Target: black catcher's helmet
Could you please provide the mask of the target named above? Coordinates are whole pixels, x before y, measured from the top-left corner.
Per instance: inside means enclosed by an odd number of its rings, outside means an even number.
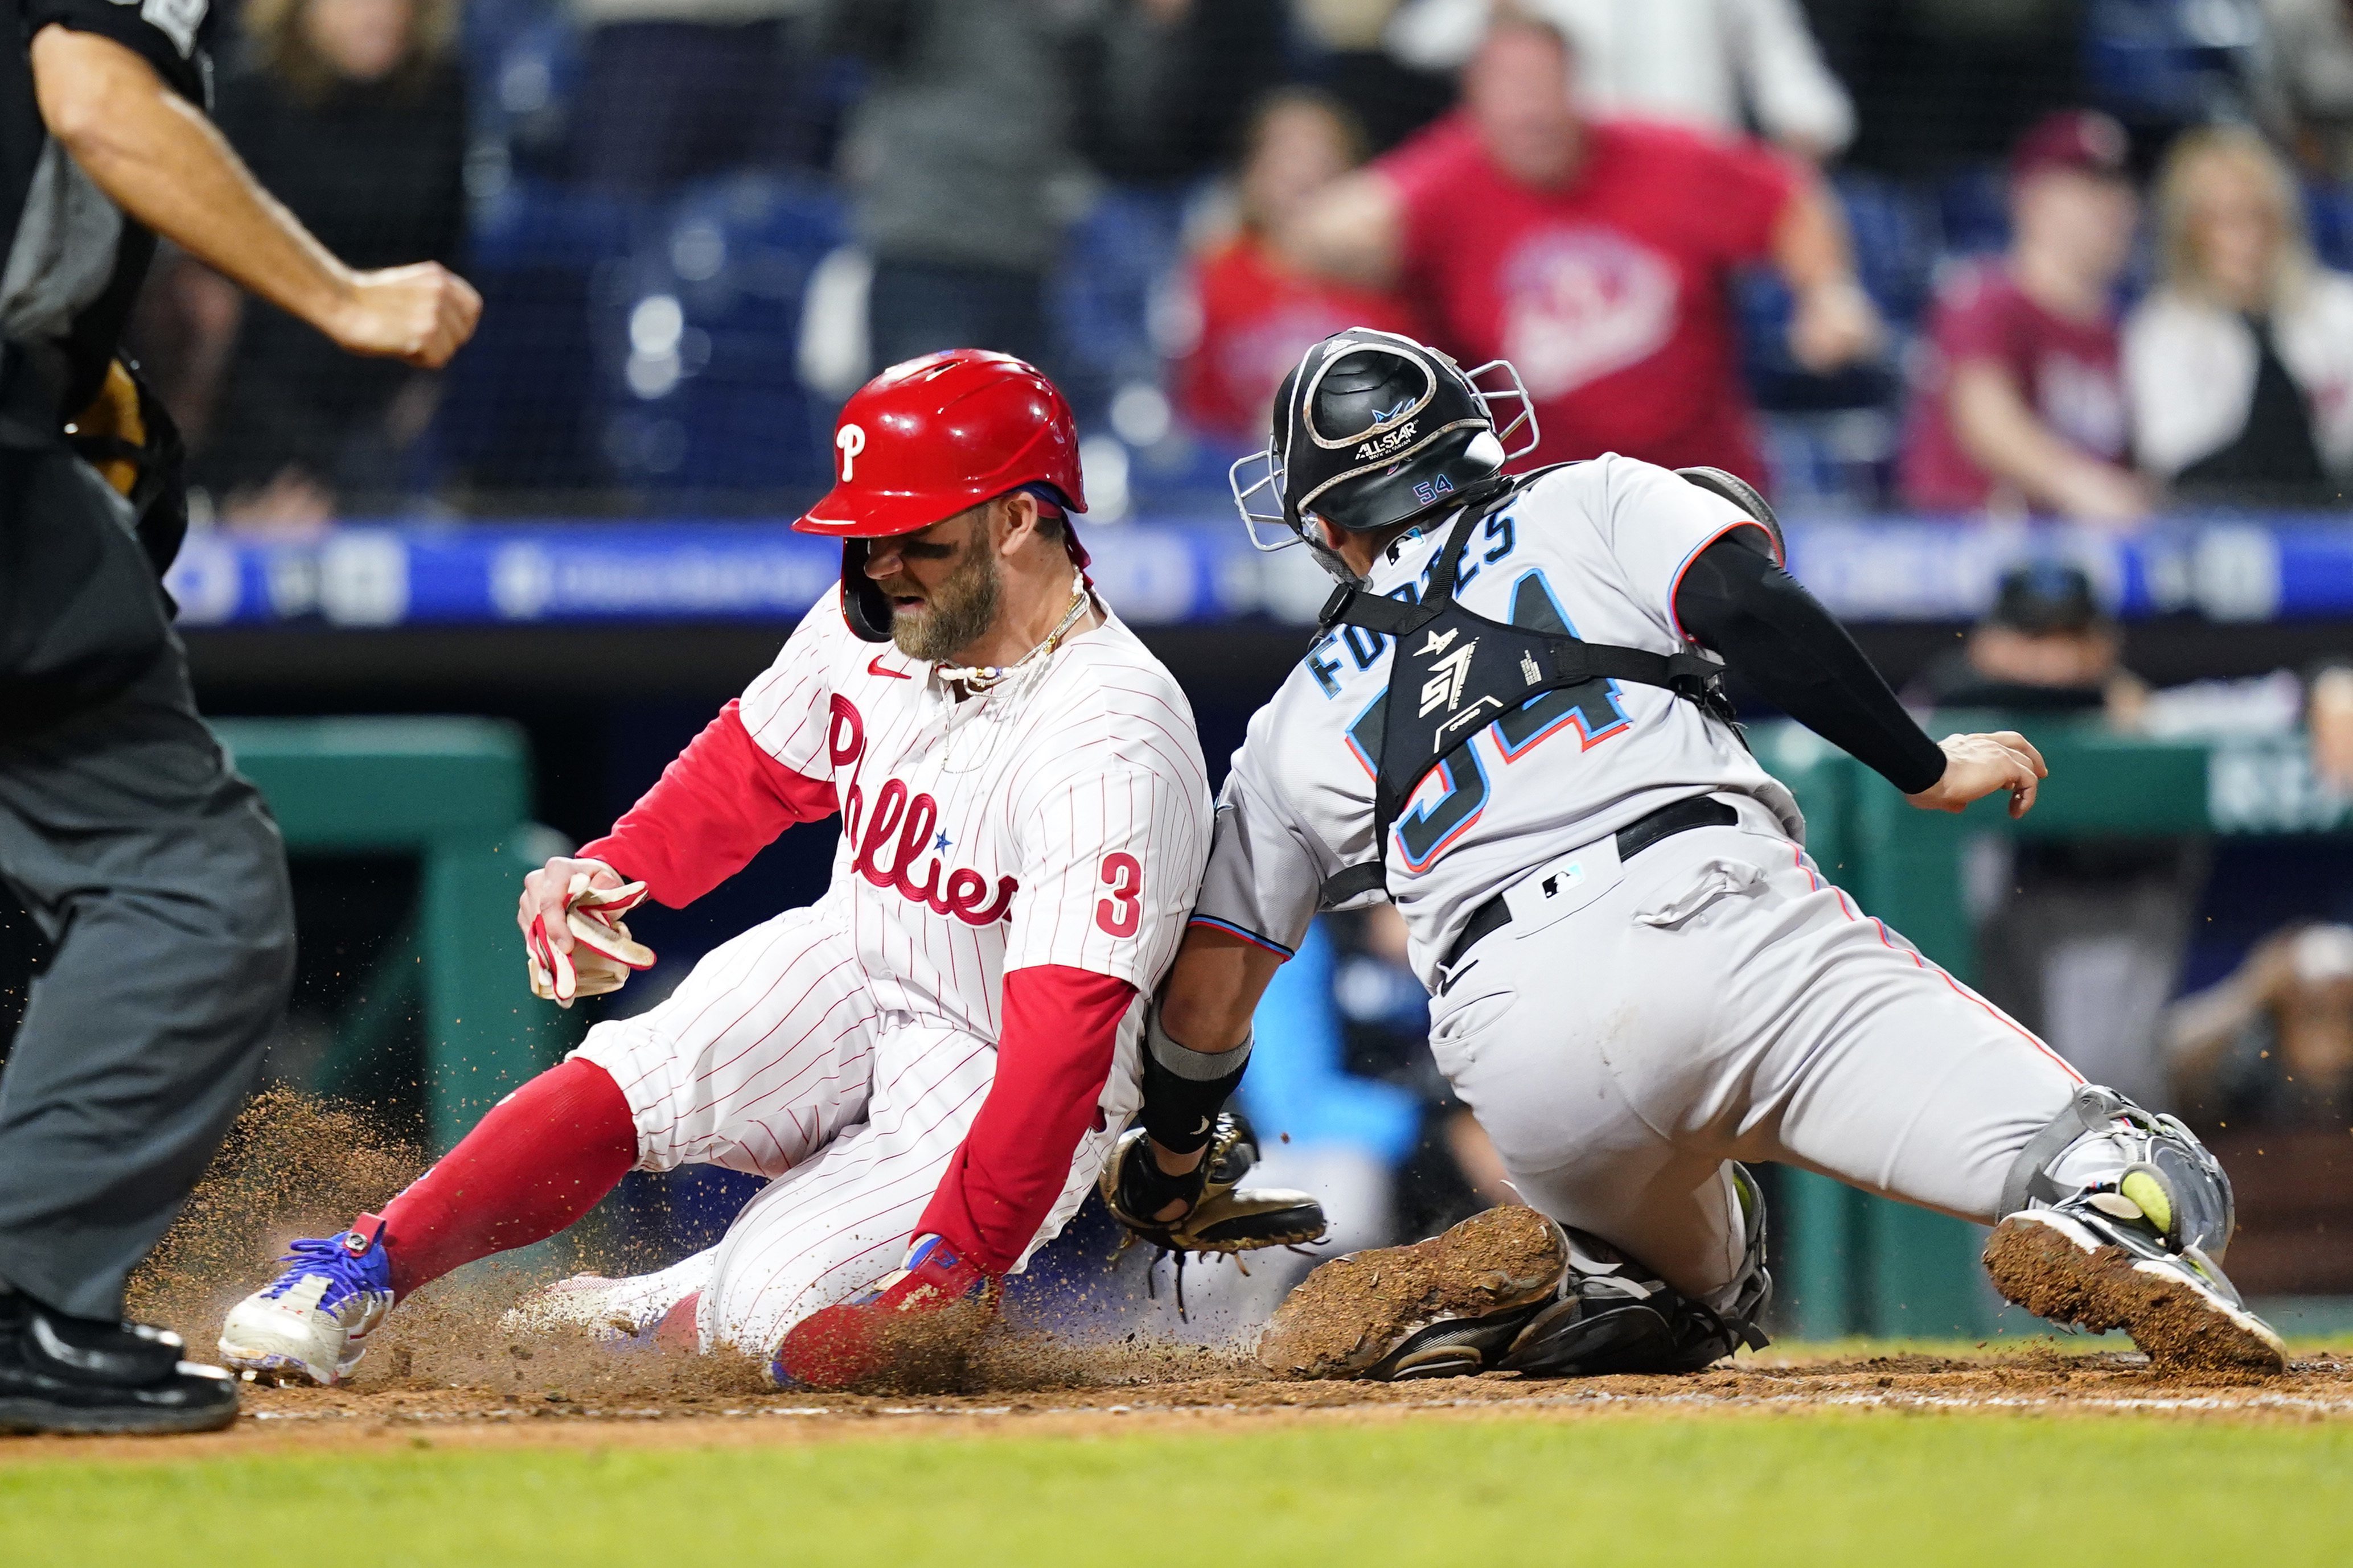
[[[1237,504],[1254,545],[1265,552],[1307,542],[1330,571],[1347,575],[1303,528],[1310,514],[1352,531],[1375,531],[1472,499],[1465,492],[1493,481],[1507,462],[1533,449],[1538,437],[1532,402],[1511,364],[1499,360],[1464,373],[1450,356],[1408,337],[1366,328],[1349,328],[1314,345],[1283,381],[1273,404],[1270,447],[1236,462],[1229,476]],[[1496,403],[1516,404],[1507,423],[1498,420]],[[1261,524],[1281,524],[1284,534],[1261,537]]]

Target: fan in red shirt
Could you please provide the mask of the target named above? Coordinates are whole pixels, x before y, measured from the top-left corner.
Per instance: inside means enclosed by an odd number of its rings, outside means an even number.
[[[1825,372],[1872,353],[1882,337],[1875,312],[1855,281],[1841,216],[1815,174],[1759,143],[1642,122],[1583,119],[1569,89],[1571,47],[1551,25],[1504,8],[1463,74],[1464,109],[1328,193],[1286,234],[1287,248],[1321,272],[1375,286],[1402,283],[1444,347],[1466,363],[1505,357],[1517,366],[1535,401],[1544,439],[1534,460],[1558,461],[1613,451],[1668,466],[1707,464],[1760,476],[1751,417],[1740,383],[1726,284],[1735,268],[1769,261],[1796,295],[1789,347],[1806,368]]]
[[[1197,432],[1210,438],[1263,442],[1269,406],[1282,378],[1311,345],[1353,324],[1412,334],[1416,328],[1404,304],[1390,293],[1347,285],[1302,271],[1281,256],[1268,238],[1320,191],[1362,162],[1362,135],[1345,110],[1323,93],[1293,88],[1271,96],[1251,121],[1240,175],[1240,230],[1198,262],[1193,285],[1199,319],[1199,338],[1178,369],[1180,409]]]
[[[2127,466],[2128,424],[2113,291],[2130,257],[2138,203],[2126,172],[2127,142],[2122,127],[2104,114],[2072,110],[2052,115],[2029,131],[2013,152],[2011,166],[2012,246],[2006,256],[1966,271],[1940,295],[1928,333],[1932,346],[1915,400],[1901,468],[1906,503],[1925,510],[2054,513],[2087,521],[2129,522],[2147,513],[2152,491]]]

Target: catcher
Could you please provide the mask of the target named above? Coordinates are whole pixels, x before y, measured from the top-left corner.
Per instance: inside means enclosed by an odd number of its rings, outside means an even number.
[[[2047,1318],[2128,1332],[2156,1360],[2279,1371],[2282,1342],[2242,1301],[2219,1266],[2233,1226],[2230,1182],[2189,1129],[2084,1079],[2043,1043],[1860,910],[1807,859],[1797,803],[1747,752],[1716,683],[1728,660],[1765,698],[1885,776],[1920,809],[1956,811],[1989,795],[2024,815],[2046,770],[2016,732],[1928,738],[1828,613],[1782,570],[1779,530],[1761,496],[1719,470],[1670,471],[1613,455],[1507,477],[1505,439],[1535,437],[1519,379],[1502,361],[1469,373],[1412,339],[1356,328],[1313,346],[1277,394],[1269,450],[1237,466],[1235,491],[1247,525],[1308,546],[1338,580],[1317,642],[1251,726],[1224,788],[1202,897],[1149,1028],[1155,1049],[1211,1053],[1245,1035],[1255,1002],[1318,908],[1394,900],[1431,1001],[1432,1052],[1531,1206],[1493,1209],[1435,1241],[1324,1264],[1275,1315],[1260,1356],[1280,1372],[1395,1379],[1505,1369],[1553,1373],[1691,1369],[1752,1344],[1768,1296],[1762,1194],[1740,1161],[1780,1161],[1994,1227],[1984,1262],[2003,1296]],[[1185,1213],[1193,1155],[1169,1149],[1131,1172],[1132,1209],[1162,1220]],[[1202,1117],[1241,1070],[1192,1075]]]

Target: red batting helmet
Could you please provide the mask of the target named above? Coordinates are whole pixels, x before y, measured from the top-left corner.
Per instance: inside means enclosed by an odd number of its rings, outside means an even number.
[[[866,641],[889,641],[890,606],[863,574],[869,540],[911,533],[1017,489],[1029,489],[1067,511],[1085,511],[1075,420],[1062,392],[1031,364],[1004,353],[966,348],[927,355],[891,367],[859,390],[845,405],[835,428],[836,483],[825,497],[793,525],[799,531],[843,539],[842,605],[847,622]],[[1065,543],[1081,567],[1088,557],[1067,527]]]
[[[966,349],[932,354],[892,366],[861,387],[844,406],[835,431],[836,485],[795,527],[799,531],[844,538],[880,538],[912,532],[1016,489],[1039,485],[1068,510],[1085,511],[1074,418],[1061,392],[1032,365],[1005,353]]]

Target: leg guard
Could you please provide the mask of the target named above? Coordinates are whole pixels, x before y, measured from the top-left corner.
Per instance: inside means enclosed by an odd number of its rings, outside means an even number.
[[[2218,1161],[2186,1126],[2171,1115],[2153,1115],[2109,1088],[2085,1084],[2059,1115],[2024,1146],[2005,1182],[1998,1220],[2033,1205],[2055,1206],[2074,1198],[2122,1220],[2145,1220],[2158,1231],[2171,1252],[2193,1247],[2219,1263],[2235,1227],[2232,1187]]]

